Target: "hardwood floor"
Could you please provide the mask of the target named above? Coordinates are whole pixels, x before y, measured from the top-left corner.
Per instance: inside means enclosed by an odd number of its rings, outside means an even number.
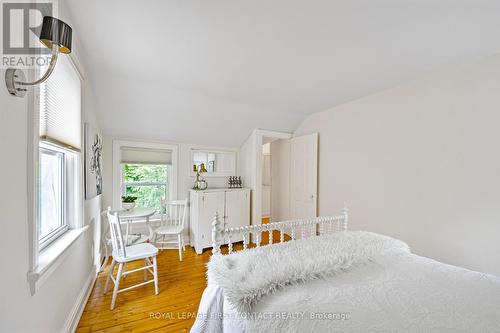
[[[103,296],[103,292],[106,276],[105,272],[100,273],[77,328],[77,332],[155,332],[156,330],[164,332],[188,332],[193,324],[203,290],[206,286],[205,267],[211,254],[211,249],[205,250],[202,255],[197,255],[192,247],[186,247],[183,262],[178,261],[178,252],[174,250],[162,250],[157,257],[158,261],[159,295],[154,295],[154,285],[151,284],[118,294],[115,309],[110,311],[111,291]],[[128,276],[121,283],[120,288],[140,282],[143,278],[142,271]],[[130,264],[126,269],[139,267],[139,262]]]
[[[110,311],[109,307],[111,302],[111,290],[104,296],[103,291],[107,271],[100,273],[85,308],[76,332],[188,332],[193,324],[197,311],[202,293],[206,285],[206,264],[209,260],[211,253],[211,249],[206,249],[202,255],[197,255],[192,247],[186,247],[183,262],[178,261],[178,250],[163,250],[158,254],[159,295],[154,295],[154,285],[151,284],[118,294],[115,309]],[[127,276],[120,284],[120,289],[143,281],[143,272],[138,272]],[[139,267],[140,262],[128,264],[127,270]],[[274,241],[278,241],[279,233],[273,233]],[[265,244],[268,237],[263,234],[263,244]],[[234,249],[241,249],[241,244],[236,244]],[[223,248],[223,252],[228,250]]]

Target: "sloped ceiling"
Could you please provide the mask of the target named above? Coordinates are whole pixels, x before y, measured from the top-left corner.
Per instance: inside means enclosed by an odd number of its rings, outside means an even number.
[[[216,145],[239,146],[255,127],[291,131],[308,115],[419,77],[442,67],[487,56],[500,51],[500,1],[465,0],[327,0],[264,0],[241,1],[229,0],[151,0],[147,1],[115,0],[65,0],[73,19],[71,23],[81,39],[85,67],[96,99],[100,123],[105,133],[120,136],[169,140]]]

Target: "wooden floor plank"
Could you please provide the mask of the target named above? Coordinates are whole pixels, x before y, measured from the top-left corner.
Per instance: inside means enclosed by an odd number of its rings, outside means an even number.
[[[202,293],[206,286],[206,266],[212,253],[210,249],[205,250],[202,255],[197,255],[192,247],[186,247],[182,263],[178,259],[178,250],[161,250],[158,256],[159,295],[154,295],[154,285],[152,284],[118,294],[114,311],[109,309],[111,301],[111,290],[104,296],[103,292],[107,271],[100,273],[84,310],[77,329],[78,333],[99,332],[103,333],[126,332],[188,332],[193,324]],[[143,272],[137,272],[128,276],[122,281],[120,288],[135,284],[143,281]],[[141,263],[130,263],[126,269],[138,268]],[[279,241],[279,232],[274,232],[274,242]],[[235,251],[242,248],[241,243],[234,246]],[[263,237],[262,244],[266,244],[268,237]],[[223,247],[222,251],[227,253],[227,247]]]

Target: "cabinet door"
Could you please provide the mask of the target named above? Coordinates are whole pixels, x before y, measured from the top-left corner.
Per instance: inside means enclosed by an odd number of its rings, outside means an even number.
[[[219,215],[220,221],[223,222],[224,208],[224,191],[218,192],[203,192],[201,199],[201,208],[199,212],[198,239],[202,248],[210,247],[212,243],[211,236],[212,224],[216,211]]]
[[[249,225],[250,219],[250,204],[249,191],[226,191],[225,194],[226,203],[225,206],[225,222],[226,228],[239,227],[245,226]]]

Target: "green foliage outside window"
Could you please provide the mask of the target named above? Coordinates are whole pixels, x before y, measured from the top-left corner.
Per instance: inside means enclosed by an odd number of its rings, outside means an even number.
[[[137,197],[136,204],[139,207],[155,208],[159,213],[161,210],[161,199],[168,198],[167,194],[167,177],[168,165],[129,164],[124,164],[124,181],[126,185],[126,191],[125,195]]]
[[[159,165],[137,164],[125,164],[124,169],[125,170],[124,177],[124,183],[138,182],[145,183],[143,182],[154,183],[166,183],[167,179],[167,165]]]

